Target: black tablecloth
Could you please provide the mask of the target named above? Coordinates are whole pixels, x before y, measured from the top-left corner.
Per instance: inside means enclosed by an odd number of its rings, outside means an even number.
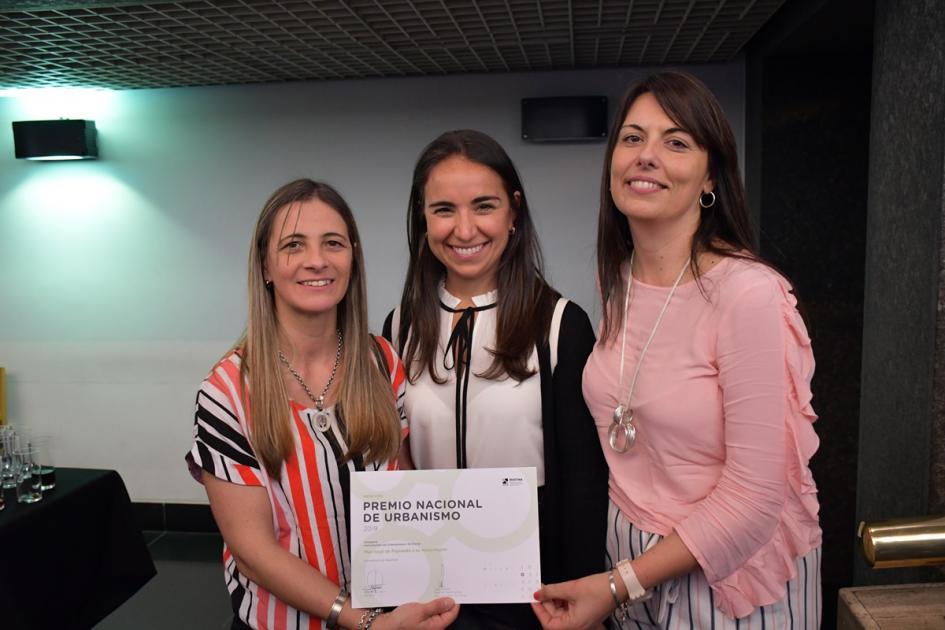
[[[156,572],[143,537],[134,520],[130,499],[118,472],[103,470],[58,468],[57,487],[45,493],[42,500],[34,504],[17,504],[14,489],[5,490],[6,509],[0,512],[0,628],[7,630],[39,630],[91,628],[139,590]]]

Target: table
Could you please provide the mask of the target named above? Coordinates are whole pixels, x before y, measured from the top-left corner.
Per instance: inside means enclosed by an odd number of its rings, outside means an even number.
[[[13,488],[5,491],[6,509],[0,513],[0,626],[6,630],[89,629],[127,600],[157,573],[140,530],[135,522],[128,493],[118,472],[108,470],[58,468],[57,487],[45,493],[42,500],[34,504],[17,504]]]
[[[945,630],[945,583],[917,584],[842,588],[839,592],[838,630]]]

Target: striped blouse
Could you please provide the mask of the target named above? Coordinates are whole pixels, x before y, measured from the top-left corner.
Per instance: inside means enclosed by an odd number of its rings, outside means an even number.
[[[314,428],[314,410],[290,400],[290,411],[296,449],[281,466],[281,481],[270,478],[247,438],[249,406],[240,380],[240,357],[234,351],[217,363],[197,393],[193,446],[187,458],[194,474],[201,469],[223,480],[242,485],[266,487],[272,511],[273,534],[282,548],[307,562],[335,583],[350,589],[349,539],[350,531],[347,514],[349,499],[349,476],[352,471],[365,470],[396,469],[396,460],[365,465],[360,456],[341,464],[347,448],[344,434],[335,415],[335,407],[331,408],[331,428],[323,433]],[[323,620],[287,605],[239,572],[234,558],[224,542],[223,557],[225,578],[235,615],[253,629],[318,629],[326,627]],[[403,431],[407,435],[407,423],[403,412],[404,374],[402,365],[389,344],[381,338],[377,338],[387,361],[387,368],[400,412]]]

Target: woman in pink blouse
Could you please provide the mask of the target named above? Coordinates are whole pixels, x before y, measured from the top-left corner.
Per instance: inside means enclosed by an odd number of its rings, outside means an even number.
[[[604,310],[600,338],[584,369],[584,396],[596,424],[610,470],[607,572],[544,587],[536,595],[535,612],[546,629],[596,628],[609,617],[617,628],[818,628],[820,623],[820,534],[816,488],[807,463],[817,448],[810,384],[814,364],[809,340],[789,283],[755,253],[733,134],[717,100],[700,80],[681,72],[661,72],[638,82],[626,94],[609,138],[603,175],[598,237],[598,272]]]

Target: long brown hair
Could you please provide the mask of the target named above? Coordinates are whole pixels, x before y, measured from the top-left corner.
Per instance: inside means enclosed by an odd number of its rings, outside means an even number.
[[[410,258],[400,306],[401,312],[398,333],[398,345],[412,383],[425,369],[438,384],[446,380],[438,375],[434,364],[439,336],[439,315],[438,285],[447,271],[427,246],[424,190],[432,169],[447,158],[457,155],[493,170],[501,179],[506,193],[516,213],[515,227],[501,256],[498,270],[496,347],[492,351],[494,358],[490,367],[481,377],[494,379],[506,374],[520,382],[535,373],[527,366],[533,347],[547,338],[551,316],[557,295],[544,279],[542,256],[521,179],[506,151],[490,136],[476,130],[457,130],[441,134],[424,149],[415,166],[407,213],[407,230]]]
[[[621,274],[622,265],[628,260],[633,249],[633,243],[627,220],[615,205],[610,189],[611,161],[626,115],[637,98],[646,93],[651,94],[674,123],[690,134],[698,145],[708,153],[708,172],[714,183],[715,204],[708,208],[701,208],[700,219],[691,246],[691,272],[698,283],[700,276],[698,253],[709,252],[723,256],[761,260],[754,243],[744,187],[738,167],[736,143],[730,124],[715,96],[699,79],[682,71],[663,71],[649,76],[632,85],[623,97],[610,130],[602,172],[597,247],[597,268],[602,300],[603,325],[600,342],[608,340],[616,333],[620,320],[619,308],[625,291]]]
[[[366,461],[379,461],[396,456],[401,442],[400,422],[390,383],[377,365],[374,340],[368,332],[364,264],[359,235],[353,214],[344,199],[329,185],[307,179],[298,179],[282,186],[272,194],[259,215],[250,248],[248,282],[249,308],[247,329],[237,346],[241,359],[241,375],[243,383],[248,386],[251,412],[250,437],[257,454],[271,477],[279,478],[282,464],[295,448],[291,429],[289,399],[283,378],[284,369],[277,358],[279,347],[279,327],[272,291],[266,288],[264,277],[266,258],[275,220],[280,210],[288,205],[318,199],[338,212],[346,226],[352,247],[352,268],[347,292],[337,307],[337,321],[345,341],[339,371],[338,409],[343,409],[349,446],[346,459],[363,453]]]

